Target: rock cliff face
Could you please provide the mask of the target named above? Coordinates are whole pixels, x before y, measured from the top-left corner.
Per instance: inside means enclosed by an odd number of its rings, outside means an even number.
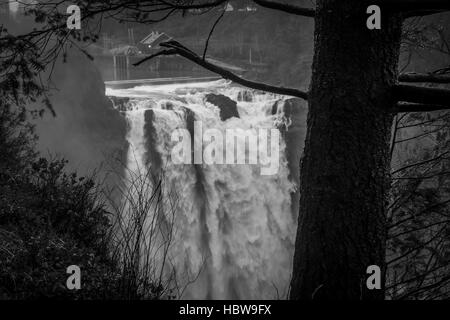
[[[45,154],[55,154],[69,160],[69,166],[81,173],[88,173],[102,165],[111,165],[115,158],[123,159],[127,151],[126,132],[127,125],[125,118],[114,108],[112,102],[105,95],[105,87],[100,74],[92,62],[85,57],[71,55],[65,63],[58,61],[51,78],[52,85],[58,89],[51,92],[50,100],[56,113],[55,118],[48,111],[43,118],[36,120],[36,130],[39,137],[38,148]]]
[[[224,121],[230,118],[235,117],[239,118],[239,114],[237,108],[237,103],[228,97],[225,96],[220,94],[214,94],[210,93],[212,94],[207,94],[205,97],[206,101],[219,107],[221,120]]]

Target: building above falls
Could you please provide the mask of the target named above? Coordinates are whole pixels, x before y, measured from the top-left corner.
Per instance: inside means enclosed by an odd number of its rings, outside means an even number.
[[[138,46],[141,51],[146,52],[153,50],[151,49],[159,49],[159,45],[160,43],[168,41],[172,39],[173,38],[169,36],[163,32],[153,31],[152,32],[139,42]]]

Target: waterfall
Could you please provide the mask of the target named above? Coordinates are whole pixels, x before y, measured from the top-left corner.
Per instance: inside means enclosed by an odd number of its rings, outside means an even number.
[[[237,128],[249,130],[277,128],[285,120],[281,112],[273,112],[272,108],[285,98],[269,94],[244,90],[222,80],[208,83],[180,84],[147,87],[143,86],[130,89],[107,89],[107,95],[127,98],[127,105],[124,112],[129,124],[128,140],[130,144],[128,159],[128,170],[134,171],[144,167],[163,172],[164,186],[177,196],[175,211],[175,236],[169,255],[178,275],[183,275],[192,282],[187,286],[181,298],[192,299],[273,299],[286,297],[290,278],[298,213],[292,211],[292,194],[297,186],[289,178],[289,167],[286,155],[286,142],[282,139],[279,146],[280,160],[278,173],[274,175],[261,175],[259,165],[220,164],[215,165],[199,164],[172,164],[171,151],[175,144],[171,139],[173,131],[182,128],[190,129],[193,121],[201,121],[204,127],[222,130]],[[239,118],[234,117],[221,121],[220,108],[204,100],[207,93],[221,94],[236,101]]]
[[[130,110],[126,112],[129,128],[128,133],[126,138],[130,146],[127,155],[127,162],[128,174],[134,173],[138,173],[143,165],[143,162],[145,151],[144,129],[145,121],[144,114],[146,109],[136,109],[134,110]]]

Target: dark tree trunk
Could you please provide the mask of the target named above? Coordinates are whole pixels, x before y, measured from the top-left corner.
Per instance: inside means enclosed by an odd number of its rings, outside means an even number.
[[[401,30],[401,19],[382,11],[382,30],[368,30],[366,26],[366,7],[361,0],[318,0],[315,21],[315,51],[309,101],[308,128],[303,159],[301,165],[301,191],[299,222],[297,234],[290,299],[383,299],[385,290],[368,290],[366,286],[366,270],[369,265],[378,265],[384,272],[386,231],[385,211],[389,186],[389,162],[388,145],[392,120],[389,110],[393,104],[390,86],[396,82]]]

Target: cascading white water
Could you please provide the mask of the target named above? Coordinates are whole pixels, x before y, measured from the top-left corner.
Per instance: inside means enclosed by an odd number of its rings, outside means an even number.
[[[219,108],[205,101],[204,95],[211,92],[225,95],[236,101],[243,89],[230,86],[225,80],[208,83],[166,85],[119,90],[108,89],[106,95],[131,98],[129,105],[134,106],[125,111],[130,126],[127,138],[131,146],[128,157],[128,169],[133,170],[145,166],[156,166],[156,157],[159,162],[158,166],[164,173],[165,185],[179,197],[175,209],[176,237],[169,254],[178,274],[186,274],[190,280],[197,278],[185,291],[182,298],[193,299],[266,299],[282,297],[286,294],[290,278],[296,226],[295,214],[291,213],[291,193],[295,187],[288,179],[289,171],[285,152],[286,144],[280,140],[280,165],[278,174],[266,176],[261,175],[259,165],[176,165],[171,162],[171,151],[176,142],[171,142],[171,135],[174,130],[187,127],[186,115],[188,111],[195,115],[195,120],[202,121],[203,127],[224,130],[228,128],[254,129],[259,128],[275,128],[281,119],[279,114],[272,115],[273,103],[282,98],[268,94],[252,92],[250,102],[238,101],[239,118],[231,118],[222,122],[219,113]],[[152,143],[145,143],[147,128],[152,128]],[[152,110],[151,124],[146,124],[145,115],[146,110]]]
[[[144,114],[146,109],[141,109],[136,109],[127,111],[127,119],[129,124],[129,128],[128,133],[126,138],[129,144],[130,144],[127,156],[127,167],[129,170],[128,174],[139,172],[141,166],[143,162],[145,151],[144,129],[145,121]]]

